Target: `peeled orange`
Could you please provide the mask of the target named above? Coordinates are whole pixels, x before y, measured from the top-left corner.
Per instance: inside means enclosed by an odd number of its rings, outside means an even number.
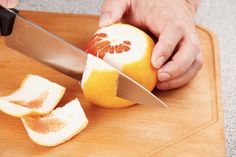
[[[59,107],[54,110],[50,113],[46,115],[40,116],[26,116],[21,118],[22,121],[30,138],[36,143],[43,146],[55,146],[64,142],[70,139],[75,135],[78,133],[87,126],[88,122],[88,121],[82,108],[77,98],[64,106],[60,108]]]
[[[154,46],[154,42],[146,33],[139,29],[133,26],[125,24],[115,24],[99,29],[95,34],[91,41],[89,41],[85,47],[86,52],[100,58],[104,60],[135,80],[146,88],[150,91],[155,87],[157,81],[156,70],[152,67],[151,62],[151,54]],[[108,65],[97,60],[93,57],[89,56],[82,80],[82,86],[84,94],[87,99],[94,104],[104,107],[111,108],[120,108],[130,106],[134,104],[134,103],[120,98],[116,96],[117,83],[118,75],[117,71]]]
[[[117,83],[118,77],[118,72],[113,68],[109,65],[102,61],[96,57],[89,54],[88,54],[86,66],[82,79],[81,84],[85,97],[91,102],[96,105],[109,108],[111,107],[116,108],[120,108],[132,105],[135,103],[120,98],[116,96]]]
[[[62,97],[66,89],[58,84],[57,84],[39,76],[33,75],[28,75],[24,80],[20,87],[20,88],[10,95],[6,96],[0,97],[0,110],[7,114],[15,117],[19,117],[27,115],[37,115],[46,114],[53,110],[58,103]]]

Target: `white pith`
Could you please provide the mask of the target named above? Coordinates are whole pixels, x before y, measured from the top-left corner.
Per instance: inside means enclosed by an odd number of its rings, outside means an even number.
[[[44,117],[35,117],[37,118],[41,118],[42,120],[46,120],[51,118],[55,118],[59,120],[64,123],[64,127],[59,130],[55,132],[50,132],[46,134],[40,133],[35,131],[28,127],[27,122],[27,118],[32,118],[34,117],[29,117],[21,118],[22,121],[30,138],[36,143],[40,145],[47,146],[54,146],[59,144],[68,140],[78,133],[84,128],[88,125],[88,121],[84,112],[78,100],[79,99],[75,99],[70,102],[64,106],[60,108],[58,108],[54,110],[48,115]]]
[[[111,45],[116,45],[121,43],[124,41],[130,41],[131,43],[130,50],[126,52],[109,54],[111,53],[106,53],[103,59],[120,70],[122,69],[123,65],[124,65],[137,61],[141,60],[144,56],[148,45],[147,40],[148,39],[144,38],[144,33],[138,29],[132,26],[124,24],[115,24],[110,26],[99,29],[96,33],[106,33],[108,37],[103,39],[111,42]]]
[[[61,98],[65,91],[65,88],[57,84],[39,76],[35,75],[28,75],[21,86],[21,88],[15,91],[15,92],[8,96],[0,97],[0,110],[10,115],[15,116],[17,117],[27,115],[25,114],[36,113],[34,114],[40,113],[45,114],[49,112],[54,109],[54,108],[57,104]],[[47,91],[47,95],[43,101],[40,108],[31,108],[26,106],[22,106],[11,102],[12,101],[20,101],[29,102],[34,100],[40,97],[45,91]]]
[[[82,90],[84,87],[85,82],[89,79],[89,78],[92,72],[92,71],[96,70],[97,71],[114,71],[115,69],[110,66],[106,63],[104,62],[99,58],[89,54],[88,53],[86,65],[82,78],[81,83]]]

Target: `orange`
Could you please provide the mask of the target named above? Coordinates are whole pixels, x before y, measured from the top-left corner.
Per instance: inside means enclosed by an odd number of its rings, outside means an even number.
[[[151,54],[154,46],[154,42],[146,33],[139,29],[133,26],[125,24],[116,24],[99,29],[95,34],[91,41],[89,41],[85,47],[85,51],[91,54],[104,60],[124,73],[132,78],[143,86],[150,91],[155,87],[157,81],[156,70],[152,67],[151,62]],[[120,108],[130,106],[134,104],[134,103],[120,98],[116,96],[117,83],[118,75],[117,71],[108,65],[98,60],[93,57],[89,56],[87,62],[82,81],[82,86],[84,94],[88,101],[100,106],[110,108]]]

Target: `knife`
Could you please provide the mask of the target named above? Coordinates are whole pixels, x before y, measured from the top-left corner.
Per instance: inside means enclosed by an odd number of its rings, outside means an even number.
[[[84,70],[86,65],[87,53],[55,35],[49,32],[41,27],[19,15],[17,9],[7,9],[0,6],[0,21],[1,35],[5,37],[6,45],[11,48],[46,65],[75,79],[80,81]],[[121,72],[116,68],[112,66],[119,73],[118,82],[117,92],[117,96],[140,104],[148,105],[159,105],[163,107],[167,107],[167,105],[141,85],[127,76]]]

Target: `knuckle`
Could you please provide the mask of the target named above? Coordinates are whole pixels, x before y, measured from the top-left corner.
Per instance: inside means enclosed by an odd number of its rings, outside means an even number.
[[[5,6],[3,7],[7,7],[8,1],[6,0],[2,0],[1,2],[0,0],[0,5]]]
[[[176,64],[176,66],[173,72],[174,73],[174,77],[175,75],[176,77],[184,73],[185,71],[185,69],[183,68],[184,67],[178,64]]]
[[[158,13],[161,17],[165,17],[166,14],[166,10],[163,8],[159,8]]]
[[[174,47],[173,43],[172,42],[171,43],[169,39],[168,41],[165,42],[167,43],[165,43],[167,51],[170,53],[173,51]]]
[[[176,21],[175,17],[170,13],[168,12],[167,11],[165,8],[160,8],[156,13],[155,15],[154,13],[153,15],[156,19],[156,15],[157,14],[158,15],[159,19],[158,21],[166,25],[167,24],[173,24],[173,21]]]
[[[198,41],[199,40],[194,37],[191,37],[193,38],[189,40],[189,42],[193,50],[196,54],[200,52],[201,49],[200,42]]]
[[[183,65],[181,64],[175,63],[177,62],[173,62],[174,66],[172,67],[174,67],[171,75],[175,78],[179,76],[185,72],[185,69]]]
[[[184,82],[177,79],[173,79],[175,80],[172,80],[168,82],[169,88],[170,89],[175,89],[180,87],[184,85],[185,83]]]
[[[167,37],[160,36],[159,40],[160,38],[160,42],[159,45],[162,49],[162,51],[160,52],[162,55],[167,57],[171,55],[173,51],[175,46],[172,41],[165,38]]]
[[[109,12],[111,9],[112,1],[108,0],[105,0],[102,5],[101,10],[102,13]]]
[[[179,32],[184,32],[185,28],[184,24],[176,20],[175,21],[173,24],[174,29]]]
[[[177,87],[179,85],[178,82],[174,81],[176,80],[172,80],[168,82],[169,87],[168,85],[169,89],[173,89]]]
[[[174,48],[173,49],[173,44],[169,42],[167,42],[163,45],[164,47],[164,48],[162,52],[162,56],[163,55],[167,57],[171,55]]]
[[[200,70],[203,66],[204,62],[203,64],[203,59],[201,58],[196,58],[195,63],[198,69]]]
[[[176,89],[184,86],[194,77],[188,78],[180,77],[182,78],[179,78],[169,81],[169,85],[170,89]]]
[[[164,51],[160,51],[159,56],[164,56],[164,58],[166,58],[170,55],[168,55],[169,53],[167,51],[163,50]]]
[[[175,83],[172,79],[171,81],[166,82],[168,83],[168,89],[173,89],[175,87]]]
[[[198,52],[199,54],[200,48],[200,44],[196,42],[193,42],[193,48],[197,54]]]

